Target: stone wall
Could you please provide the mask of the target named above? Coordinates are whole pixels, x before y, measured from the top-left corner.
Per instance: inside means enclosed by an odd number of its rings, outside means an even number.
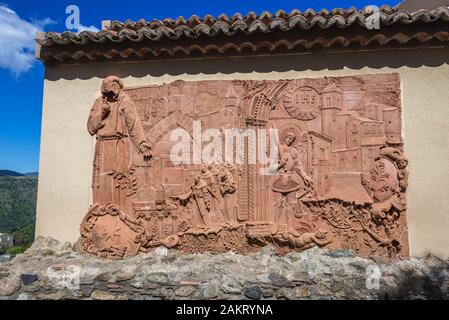
[[[198,255],[184,255],[160,247],[153,252],[124,260],[110,261],[74,252],[68,243],[62,244],[55,240],[40,237],[26,253],[18,256],[12,262],[0,264],[0,300],[54,300],[69,299],[118,300],[191,299],[195,300],[214,299],[246,299],[253,300],[290,299],[294,300],[303,299],[449,299],[449,261],[444,261],[432,256],[421,259],[402,260],[391,263],[382,259],[367,260],[357,257],[350,251],[332,251],[315,248],[302,253],[291,253],[281,257],[274,254],[274,250],[269,247],[262,248],[260,252],[244,256],[231,253],[219,255],[204,254]]]

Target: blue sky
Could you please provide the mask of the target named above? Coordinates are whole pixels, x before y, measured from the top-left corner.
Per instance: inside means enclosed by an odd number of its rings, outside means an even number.
[[[0,69],[0,91],[2,99],[0,105],[2,124],[0,128],[0,168],[24,172],[38,171],[44,69],[40,62],[33,60],[33,39],[36,31],[65,31],[66,7],[73,4],[80,8],[82,26],[101,28],[101,20],[137,20],[143,18],[150,20],[154,18],[160,19],[168,17],[175,18],[179,16],[189,17],[194,14],[201,16],[208,14],[217,15],[222,13],[231,14],[238,12],[245,14],[251,11],[260,13],[266,10],[274,12],[280,9],[287,11],[297,8],[303,10],[311,7],[315,9],[340,7],[347,8],[353,6],[361,8],[367,5],[397,4],[400,0],[312,0],[293,1],[289,0],[216,0],[212,1],[198,0],[176,0],[157,2],[153,1],[79,0],[81,1],[51,0],[32,1],[28,0],[0,1]]]

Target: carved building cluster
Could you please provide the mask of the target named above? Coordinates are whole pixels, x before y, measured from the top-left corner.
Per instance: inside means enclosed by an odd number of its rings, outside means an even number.
[[[125,88],[122,81],[115,77],[109,77],[103,82],[102,95],[95,103],[89,117],[88,130],[97,139],[93,172],[93,204],[81,226],[80,250],[108,258],[120,258],[164,246],[189,253],[204,252],[222,253],[231,250],[244,253],[269,244],[276,245],[280,254],[293,250],[303,250],[313,246],[352,249],[362,256],[378,255],[393,258],[408,256],[408,237],[406,219],[407,160],[404,154],[401,133],[400,79],[397,73],[351,77],[270,81],[219,81],[177,82],[160,86]],[[264,140],[265,129],[277,129],[279,158],[271,174],[262,174],[263,163],[250,163],[250,158],[262,150],[245,137],[241,162],[218,161],[198,164],[175,164],[169,155],[178,141],[171,141],[172,130],[183,129],[194,137],[194,122],[201,123],[202,130],[254,129],[256,141]]]

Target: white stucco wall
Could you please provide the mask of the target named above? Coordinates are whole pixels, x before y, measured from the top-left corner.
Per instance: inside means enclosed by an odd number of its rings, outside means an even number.
[[[93,140],[86,131],[86,122],[90,108],[99,91],[102,79],[112,74],[122,77],[127,86],[162,84],[178,80],[192,81],[205,80],[265,79],[269,80],[332,76],[341,76],[398,72],[401,78],[405,148],[410,162],[410,176],[408,220],[412,256],[422,256],[429,252],[444,258],[449,257],[449,197],[448,193],[449,169],[449,66],[446,61],[449,56],[449,48],[393,51],[332,53],[324,54],[194,60],[135,63],[93,64],[49,67],[46,72],[37,217],[37,235],[50,236],[62,241],[75,242],[79,236],[79,226],[91,203],[91,178],[93,151]]]

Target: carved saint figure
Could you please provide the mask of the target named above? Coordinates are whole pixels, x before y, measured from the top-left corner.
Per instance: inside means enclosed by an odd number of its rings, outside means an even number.
[[[298,201],[312,190],[313,186],[312,180],[306,173],[303,168],[299,151],[295,148],[295,143],[297,139],[296,134],[294,129],[287,129],[283,135],[283,142],[279,148],[280,159],[276,175],[272,178],[271,185],[271,189],[278,194],[277,199],[279,211],[276,217],[276,224],[289,224],[289,220],[292,215],[294,215],[298,206]]]
[[[284,136],[284,140],[279,149],[280,157],[280,162],[278,168],[278,173],[272,184],[273,189],[275,192],[286,193],[297,191],[303,186],[311,187],[312,183],[312,179],[306,174],[301,163],[299,151],[294,146],[297,139],[294,130],[287,130]]]
[[[127,198],[127,192],[116,186],[121,183],[113,180],[129,176],[131,164],[131,157],[135,147],[143,157],[145,161],[149,161],[151,157],[151,149],[147,142],[134,104],[128,95],[123,91],[124,85],[121,79],[111,75],[102,82],[102,96],[96,100],[90,112],[87,126],[89,133],[97,139],[95,150],[93,181],[93,199],[95,204],[103,205],[110,202],[117,203],[123,211],[130,212],[130,203]]]

